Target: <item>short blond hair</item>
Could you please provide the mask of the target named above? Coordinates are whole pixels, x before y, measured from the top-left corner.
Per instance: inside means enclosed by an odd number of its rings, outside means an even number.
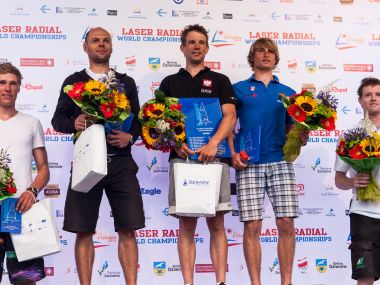
[[[254,55],[257,49],[261,48],[262,47],[268,48],[269,50],[275,54],[276,61],[275,64],[276,66],[280,60],[278,47],[276,44],[272,39],[268,38],[260,38],[254,42],[251,46],[247,57],[248,62],[252,69],[254,68]]]
[[[0,64],[0,74],[12,74],[16,76],[17,77],[17,81],[19,85],[21,85],[22,75],[19,69],[12,64],[8,62]]]

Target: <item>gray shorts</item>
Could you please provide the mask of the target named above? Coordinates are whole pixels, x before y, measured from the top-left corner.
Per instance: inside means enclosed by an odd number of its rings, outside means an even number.
[[[247,168],[236,172],[237,196],[240,213],[240,221],[244,222],[252,220],[258,220],[262,219],[262,214],[264,203],[264,197],[266,192],[273,207],[276,218],[289,217],[299,217],[298,199],[295,182],[295,176],[293,164],[285,161],[280,162],[257,164],[249,164]]]
[[[217,206],[216,211],[223,211],[228,212],[233,209],[231,202],[230,176],[229,167],[226,163],[217,162],[223,166],[222,173],[221,187],[219,197],[219,203]],[[173,163],[186,163],[186,161],[182,159],[178,158],[170,159],[169,182],[169,215],[175,215],[176,209],[176,205],[174,176]],[[189,160],[189,163],[194,164],[202,164],[201,162],[194,160]]]

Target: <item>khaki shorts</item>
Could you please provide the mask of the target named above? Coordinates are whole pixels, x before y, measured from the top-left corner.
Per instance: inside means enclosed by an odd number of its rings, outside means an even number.
[[[226,163],[216,162],[223,166],[222,173],[221,187],[219,197],[219,202],[217,206],[216,211],[224,211],[227,213],[233,209],[231,202],[230,176],[229,167]],[[169,181],[169,215],[175,215],[176,210],[176,206],[175,189],[173,163],[186,163],[186,161],[179,158],[175,158],[170,160]],[[202,164],[201,162],[194,160],[187,161],[192,164]]]

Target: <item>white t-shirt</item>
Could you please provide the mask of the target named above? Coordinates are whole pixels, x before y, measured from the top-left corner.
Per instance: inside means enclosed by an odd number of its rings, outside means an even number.
[[[38,119],[30,115],[19,112],[9,120],[4,121],[0,120],[0,149],[6,149],[10,159],[11,159],[10,168],[14,175],[17,191],[14,197],[19,197],[32,182],[32,158],[33,160],[32,150],[41,147],[45,147],[44,136],[42,125]]]
[[[380,202],[366,202],[357,200],[356,195],[356,190],[354,187],[352,191],[353,192],[353,196],[350,207],[350,213],[355,213],[374,218],[380,219]],[[357,172],[349,165],[342,160],[341,160],[337,154],[334,169],[336,171],[347,173],[348,172],[350,177],[354,177]],[[377,166],[372,172],[373,177],[380,187],[380,166]],[[373,128],[373,130],[380,134],[380,129]],[[362,126],[360,123],[352,128],[360,127]]]

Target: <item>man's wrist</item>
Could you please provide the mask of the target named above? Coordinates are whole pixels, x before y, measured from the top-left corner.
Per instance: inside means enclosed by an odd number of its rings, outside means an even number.
[[[134,144],[135,141],[133,136],[131,133],[130,136],[129,144],[132,144],[130,145]]]
[[[31,192],[36,197],[38,196],[39,192],[38,188],[31,186],[29,186],[26,190]]]

